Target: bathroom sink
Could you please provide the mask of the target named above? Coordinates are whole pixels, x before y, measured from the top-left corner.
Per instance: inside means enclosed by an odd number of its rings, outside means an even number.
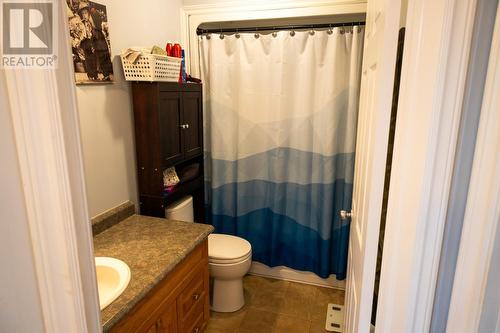
[[[129,282],[131,276],[130,269],[126,263],[118,259],[107,257],[96,257],[95,260],[100,308],[102,310],[122,294]]]

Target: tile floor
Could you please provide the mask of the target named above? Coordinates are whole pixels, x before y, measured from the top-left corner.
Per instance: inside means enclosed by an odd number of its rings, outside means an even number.
[[[242,309],[234,313],[211,313],[211,318],[204,332],[209,333],[319,333],[328,332],[324,329],[325,323],[327,303],[344,304],[344,290],[339,290],[319,287],[297,283],[248,275],[244,279],[244,283],[246,304]]]

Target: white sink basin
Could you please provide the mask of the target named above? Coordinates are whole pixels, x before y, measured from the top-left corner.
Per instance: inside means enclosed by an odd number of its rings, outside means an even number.
[[[98,289],[100,308],[102,310],[122,294],[129,282],[131,276],[130,269],[126,263],[118,259],[107,257],[96,257],[95,259]]]

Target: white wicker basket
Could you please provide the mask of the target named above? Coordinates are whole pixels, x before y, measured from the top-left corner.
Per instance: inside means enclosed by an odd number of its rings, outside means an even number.
[[[181,68],[181,58],[142,53],[134,64],[129,61],[121,54],[121,59],[124,73],[126,81],[147,81],[152,82],[157,81],[178,82]]]

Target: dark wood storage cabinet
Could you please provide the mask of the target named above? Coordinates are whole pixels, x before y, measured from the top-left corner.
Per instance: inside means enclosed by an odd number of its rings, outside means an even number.
[[[188,84],[153,82],[155,83],[133,82],[132,86],[136,145],[140,214],[145,215],[164,217],[165,206],[186,195],[194,195],[195,219],[199,221],[203,220],[203,202],[204,198],[203,189],[204,182],[203,175],[203,127],[202,88],[201,84]],[[178,173],[182,168],[196,163],[200,166],[198,176],[188,181],[178,184],[172,192],[167,194],[164,190],[163,183],[163,172],[166,168],[174,166]]]

